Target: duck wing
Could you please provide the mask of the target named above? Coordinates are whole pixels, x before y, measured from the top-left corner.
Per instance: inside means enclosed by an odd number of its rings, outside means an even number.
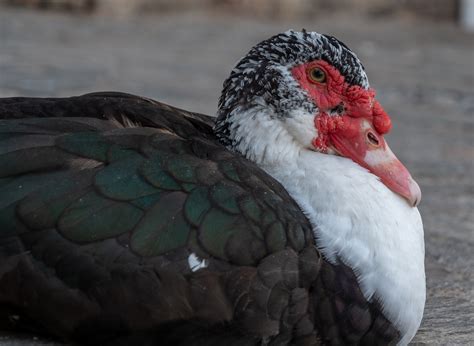
[[[13,322],[36,321],[37,327],[67,340],[94,343],[140,340],[166,340],[191,344],[200,340],[246,344],[258,343],[264,338],[304,338],[314,333],[309,317],[308,290],[318,270],[319,253],[315,250],[310,224],[283,187],[248,160],[226,149],[216,141],[212,133],[213,118],[184,111],[151,100],[122,93],[96,93],[77,97],[54,99],[12,98],[0,100],[0,304],[20,317]],[[299,332],[293,331],[299,322]]]

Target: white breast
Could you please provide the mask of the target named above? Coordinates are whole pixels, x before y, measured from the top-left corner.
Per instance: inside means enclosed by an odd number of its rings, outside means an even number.
[[[411,208],[404,199],[387,188],[377,177],[349,159],[308,150],[312,139],[317,137],[313,116],[300,109],[296,109],[282,122],[274,120],[271,115],[257,107],[243,112],[236,108],[232,121],[231,136],[238,144],[235,149],[260,166],[281,183],[300,206],[311,222],[318,247],[326,259],[334,263],[339,259],[354,270],[365,298],[370,301],[377,299],[382,307],[384,314],[402,334],[400,345],[407,344],[414,336],[421,322],[424,308],[426,291],[425,284],[423,224],[417,208]]]
[[[339,259],[352,268],[356,274],[364,296],[370,301],[375,298],[381,303],[384,314],[401,332],[402,336],[401,344],[407,344],[414,336],[421,322],[424,308],[426,291],[425,285],[423,227],[418,209],[410,207],[406,201],[391,191],[375,176],[349,159],[314,152],[307,150],[302,150],[283,171],[281,166],[262,166],[267,172],[280,181],[305,212],[313,226],[317,245],[328,260],[334,263]]]

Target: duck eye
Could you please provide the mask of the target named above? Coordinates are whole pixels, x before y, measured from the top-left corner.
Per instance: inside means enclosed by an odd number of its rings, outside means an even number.
[[[324,83],[326,80],[326,74],[321,68],[317,67],[310,69],[308,74],[311,81],[319,83]]]

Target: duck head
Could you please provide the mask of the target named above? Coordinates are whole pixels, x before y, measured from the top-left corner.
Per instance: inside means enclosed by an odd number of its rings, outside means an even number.
[[[269,160],[280,160],[282,164],[292,156],[286,148],[278,145],[282,136],[290,137],[299,150],[310,150],[329,155],[338,155],[352,160],[378,177],[387,187],[407,200],[411,206],[417,206],[421,199],[421,190],[407,170],[390,149],[384,137],[391,129],[391,120],[375,97],[376,93],[370,86],[363,66],[355,54],[345,45],[334,37],[313,32],[298,32],[290,30],[257,44],[248,54],[239,61],[225,82],[218,109],[215,132],[220,141],[229,148],[240,152],[252,161],[262,164]]]

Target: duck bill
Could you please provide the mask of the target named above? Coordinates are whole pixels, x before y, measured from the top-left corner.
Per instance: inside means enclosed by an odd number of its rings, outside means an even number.
[[[414,207],[418,205],[421,199],[421,191],[418,185],[411,176],[406,167],[402,164],[391,150],[385,140],[383,136],[376,132],[368,121],[361,119],[353,119],[351,126],[347,131],[343,131],[331,134],[330,139],[334,148],[339,154],[352,160],[368,170],[379,178],[387,187],[407,200],[410,205]]]

